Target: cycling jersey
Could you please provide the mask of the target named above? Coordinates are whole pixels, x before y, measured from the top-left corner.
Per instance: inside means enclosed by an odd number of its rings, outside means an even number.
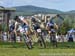
[[[47,26],[50,27],[52,30],[54,28],[54,24],[49,22],[48,21]]]
[[[36,30],[40,28],[41,27],[37,24],[34,24],[33,26],[34,30]]]
[[[22,27],[23,28],[25,32],[27,32],[29,28],[29,26],[25,24],[23,24]]]
[[[23,22],[20,28],[20,31],[25,32],[27,32],[29,28],[29,26],[24,23]],[[22,22],[24,19],[24,17],[20,16],[19,17],[19,18]]]
[[[54,23],[52,23],[48,22],[47,25],[47,26],[51,32],[52,33],[56,32],[55,31],[54,27]]]
[[[15,26],[16,25],[12,24],[9,26],[9,31],[12,32],[14,30]]]

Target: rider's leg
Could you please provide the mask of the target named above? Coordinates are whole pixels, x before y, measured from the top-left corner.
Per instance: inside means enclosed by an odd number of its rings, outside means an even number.
[[[53,46],[56,47],[57,47],[57,42],[55,34],[53,37]]]
[[[29,46],[29,42],[28,42],[26,34],[24,34],[24,40],[28,49],[30,49]]]
[[[24,31],[26,31],[26,35],[28,39],[26,40],[28,40],[28,44],[30,47],[31,49],[32,47],[32,43],[30,35],[29,37],[30,33],[28,28]]]
[[[39,45],[42,46],[42,42],[40,38],[38,40]]]

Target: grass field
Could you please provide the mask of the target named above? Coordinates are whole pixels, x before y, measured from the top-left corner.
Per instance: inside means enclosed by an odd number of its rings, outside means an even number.
[[[57,48],[53,48],[48,42],[47,44],[47,48],[43,49],[45,48],[41,48],[36,44],[34,44],[34,48],[30,50],[28,50],[26,46],[25,47],[24,43],[6,43],[0,42],[0,56],[75,56],[75,43],[58,43],[58,47]]]

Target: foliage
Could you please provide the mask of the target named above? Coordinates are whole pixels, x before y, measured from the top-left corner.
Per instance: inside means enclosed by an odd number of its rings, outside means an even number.
[[[2,27],[2,31],[8,31],[8,29],[7,24],[2,24],[1,27]]]
[[[75,21],[74,17],[73,17],[70,15],[71,16],[67,15],[69,16],[65,16],[63,23],[60,27],[59,32],[63,34],[68,33],[66,32],[73,28],[75,28]]]

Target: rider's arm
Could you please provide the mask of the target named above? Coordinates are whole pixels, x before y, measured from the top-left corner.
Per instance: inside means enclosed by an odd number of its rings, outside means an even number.
[[[22,21],[27,25],[28,25],[28,24],[27,20],[23,19]]]
[[[15,22],[15,26],[14,30],[16,37],[17,35],[17,34],[16,30],[18,22]]]
[[[47,31],[49,28],[49,23],[47,23],[46,28]]]
[[[28,23],[26,19],[24,17],[20,16],[19,19],[24,23],[27,25],[28,25]]]
[[[58,25],[54,24],[54,26],[58,31]]]
[[[48,30],[48,26],[46,26],[46,30]]]
[[[15,30],[14,28],[15,32],[17,27],[18,22],[15,22]]]

